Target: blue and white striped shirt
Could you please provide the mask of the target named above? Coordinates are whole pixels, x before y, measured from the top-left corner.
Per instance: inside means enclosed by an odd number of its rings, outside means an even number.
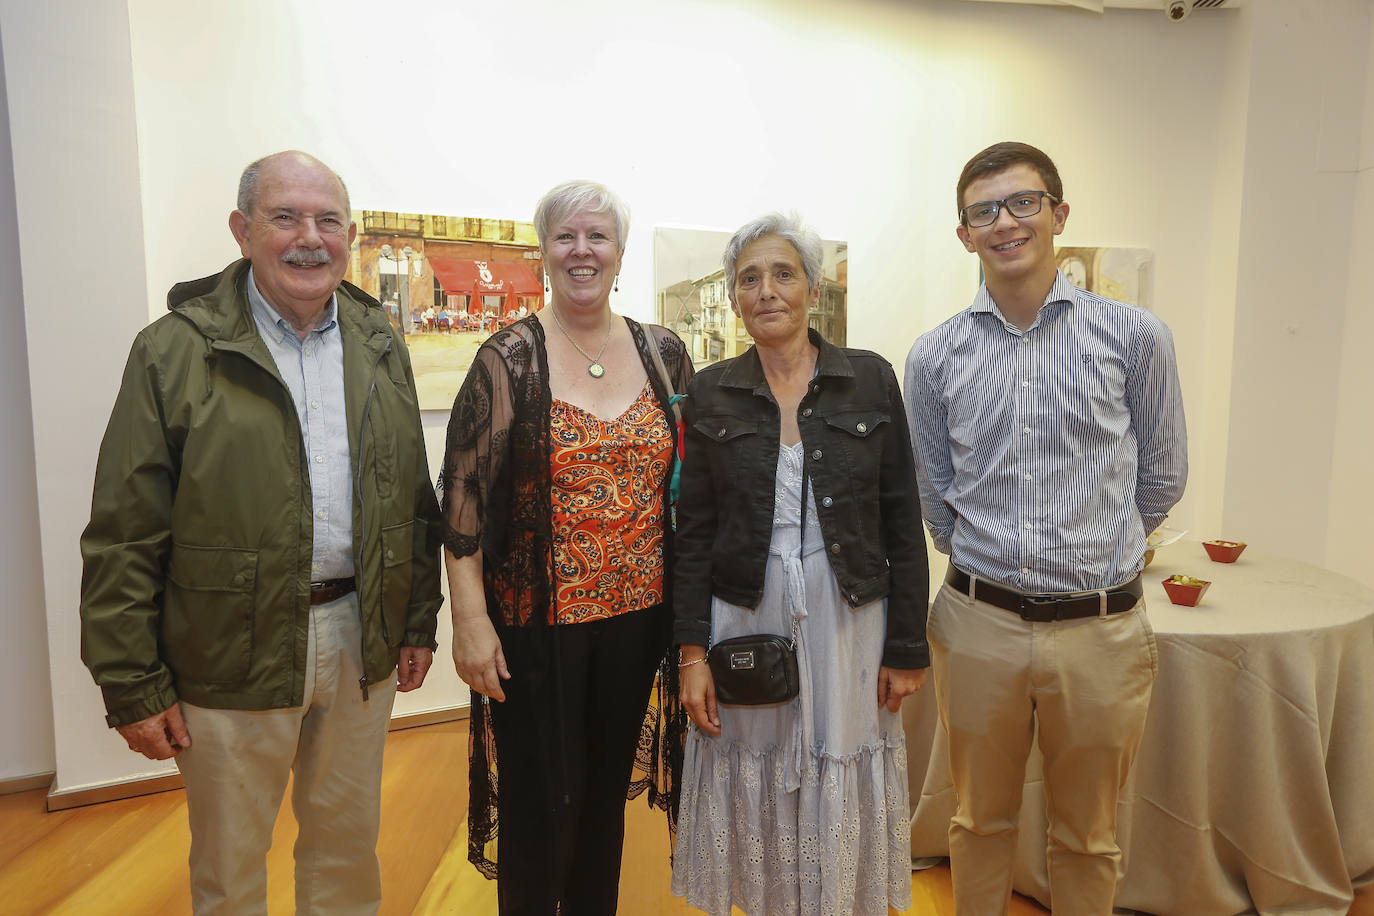
[[[352,527],[352,474],[345,405],[342,334],[337,319],[337,298],[332,295],[319,325],[302,340],[258,290],[250,268],[247,285],[250,306],[257,328],[292,396],[308,461],[313,516],[312,581],[353,576],[354,570]]]
[[[1033,324],[1024,332],[1006,320],[983,285],[971,306],[917,339],[906,362],[905,387],[923,510],[936,547],[967,573],[1029,593],[1090,590],[1118,585],[1142,569],[1146,538],[1182,495],[1187,476],[1186,430],[1172,337],[1167,327],[1150,312],[1077,289],[1059,272]]]

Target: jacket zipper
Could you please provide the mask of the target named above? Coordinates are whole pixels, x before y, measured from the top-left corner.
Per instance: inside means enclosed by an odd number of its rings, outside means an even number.
[[[391,348],[393,338],[388,335],[386,344],[376,359],[372,368],[373,374],[363,412],[358,439],[359,459],[355,468],[354,490],[357,495],[362,533],[360,537],[365,537],[366,527],[366,502],[361,484],[362,456],[365,445],[365,434],[370,414],[370,408],[376,389],[376,371]],[[363,591],[359,588],[360,638],[360,659],[362,663],[362,673],[359,679],[359,685],[363,701],[369,701],[369,696],[366,668],[366,628],[360,625],[364,610],[361,601]],[[385,607],[381,605],[381,594],[379,590],[379,605],[380,623],[385,629]],[[365,569],[365,561],[359,567]],[[379,526],[379,539],[382,532]]]

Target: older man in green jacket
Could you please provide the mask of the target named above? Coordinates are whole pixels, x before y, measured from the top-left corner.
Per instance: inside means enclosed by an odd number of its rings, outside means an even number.
[[[356,231],[343,182],[322,163],[302,152],[266,156],[245,170],[229,225],[245,257],[217,275],[173,287],[166,315],[138,334],[99,455],[90,523],[83,536],[82,655],[104,695],[108,717],[132,749],[152,759],[177,758],[188,792],[193,906],[197,913],[265,912],[265,856],[288,775],[294,770],[293,807],[301,829],[295,850],[297,913],[372,913],[381,899],[376,852],[382,750],[395,692],[419,688],[431,663],[438,607],[438,511],[428,472],[413,376],[403,341],[376,300],[342,280]]]

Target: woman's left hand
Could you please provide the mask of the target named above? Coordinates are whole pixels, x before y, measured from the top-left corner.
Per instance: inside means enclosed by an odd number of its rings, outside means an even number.
[[[898,712],[903,698],[914,693],[922,687],[926,680],[929,669],[899,669],[882,666],[880,670],[877,693],[878,705],[886,705],[891,712]]]

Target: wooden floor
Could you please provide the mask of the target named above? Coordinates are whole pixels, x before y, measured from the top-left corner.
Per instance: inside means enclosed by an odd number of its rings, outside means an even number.
[[[190,840],[181,790],[50,813],[45,812],[43,789],[0,797],[0,914],[37,914],[170,916],[190,913],[190,898],[186,862]],[[379,847],[385,893],[381,914],[425,916],[496,914],[495,884],[480,877],[466,861],[467,722],[459,721],[392,732],[388,738]],[[629,808],[620,911],[626,915],[696,913],[670,894],[667,840],[662,816],[638,800]],[[296,824],[286,803],[278,819],[268,863],[269,911],[275,915],[292,912],[291,848]],[[913,875],[913,905],[905,914],[949,916],[953,913],[948,867],[941,866]],[[1014,897],[1009,916],[1031,916],[1048,912],[1032,901]],[[1351,911],[1352,916],[1374,916],[1374,894],[1367,890]]]

